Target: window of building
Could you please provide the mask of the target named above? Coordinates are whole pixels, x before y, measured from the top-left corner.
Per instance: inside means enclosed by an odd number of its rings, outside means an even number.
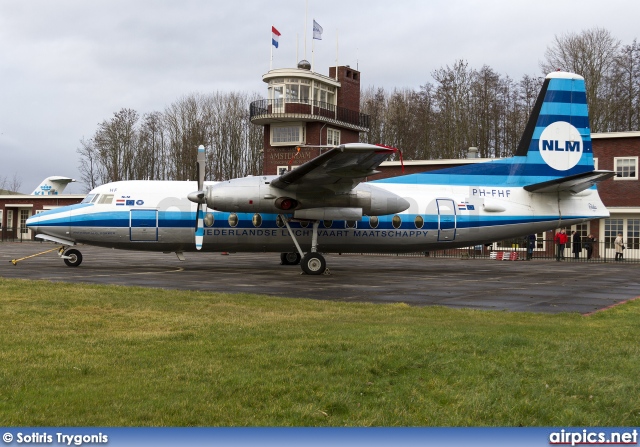
[[[335,106],[335,87],[328,85],[317,83],[314,86],[314,97],[315,105],[328,110],[333,110]]]
[[[605,248],[610,249],[614,249],[615,247],[614,241],[618,233],[623,233],[624,225],[624,219],[611,219],[605,219],[604,238]]]
[[[6,212],[7,215],[6,216],[7,221],[6,222],[6,228],[10,230],[14,229],[13,228],[13,210],[9,209],[7,209]]]
[[[615,180],[634,180],[638,179],[637,170],[638,161],[638,157],[614,157],[614,166],[616,174]]]
[[[289,124],[290,125],[271,125],[271,145],[277,146],[278,145],[287,145],[304,144],[305,140],[305,127],[301,124],[297,124],[293,125]]]
[[[21,209],[20,212],[20,223],[19,228],[20,226],[20,232],[23,234],[28,234],[29,230],[26,225],[26,221],[30,216],[30,210],[26,209]]]
[[[292,170],[298,167],[298,165],[290,165],[292,166],[286,165],[288,166],[277,166],[277,175],[281,175],[290,170]]]
[[[640,219],[629,218],[627,221],[627,230],[626,237],[625,241],[627,249],[640,249]]]
[[[340,130],[333,129],[329,128],[328,130],[327,128],[327,145],[339,146],[340,144]]]

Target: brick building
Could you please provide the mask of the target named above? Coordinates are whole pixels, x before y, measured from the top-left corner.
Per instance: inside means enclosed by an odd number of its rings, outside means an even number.
[[[360,72],[347,66],[330,67],[328,77],[311,71],[311,65],[303,59],[296,68],[274,69],[263,75],[263,81],[268,84],[268,98],[252,102],[250,109],[251,123],[264,126],[264,174],[276,174],[292,168],[312,159],[319,155],[323,149],[318,146],[331,146],[359,142],[360,132],[368,131],[369,117],[359,112],[360,106]]]
[[[46,195],[5,194],[0,196],[0,241],[29,240],[33,238],[31,231],[26,228],[25,223],[30,216],[40,212],[62,206],[70,205],[79,203],[85,196],[84,194]]]

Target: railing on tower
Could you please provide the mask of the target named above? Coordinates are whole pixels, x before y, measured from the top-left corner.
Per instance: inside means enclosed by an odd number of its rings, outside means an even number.
[[[326,102],[302,99],[293,101],[280,99],[274,100],[265,99],[255,101],[250,104],[250,120],[260,117],[286,115],[288,116],[297,115],[301,117],[306,116],[314,116],[342,122],[351,125],[365,128],[369,128],[370,116],[362,113],[333,105]]]

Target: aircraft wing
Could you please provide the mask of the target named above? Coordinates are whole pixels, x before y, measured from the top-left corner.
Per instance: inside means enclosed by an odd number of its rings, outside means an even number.
[[[284,190],[300,192],[317,192],[324,189],[337,193],[343,193],[351,190],[366,177],[380,172],[375,169],[392,154],[398,152],[397,148],[393,148],[361,143],[354,143],[339,146],[328,151],[294,169],[283,174],[271,182],[271,186]]]
[[[615,176],[615,172],[611,171],[597,170],[574,175],[539,183],[526,186],[523,188],[529,192],[538,193],[562,192],[567,191],[577,193],[587,189],[599,182]]]

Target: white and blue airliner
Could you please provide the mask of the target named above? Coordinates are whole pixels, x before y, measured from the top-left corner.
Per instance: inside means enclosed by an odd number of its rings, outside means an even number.
[[[278,176],[269,175],[240,178],[219,182],[204,182],[204,147],[198,148],[199,181],[123,181],[106,184],[93,189],[80,204],[58,208],[30,217],[26,225],[35,232],[35,237],[60,244],[59,255],[68,266],[79,266],[83,257],[75,246],[82,244],[132,250],[174,252],[183,260],[184,253],[198,250],[224,252],[277,252],[284,264],[300,264],[306,274],[322,274],[327,268],[322,253],[415,252],[471,246],[544,231],[610,216],[598,194],[596,183],[612,176],[612,171],[595,171],[584,81],[580,75],[555,71],[547,76],[514,157],[476,164],[367,182],[362,181],[397,149],[367,144],[347,144],[333,148],[295,169]]]

